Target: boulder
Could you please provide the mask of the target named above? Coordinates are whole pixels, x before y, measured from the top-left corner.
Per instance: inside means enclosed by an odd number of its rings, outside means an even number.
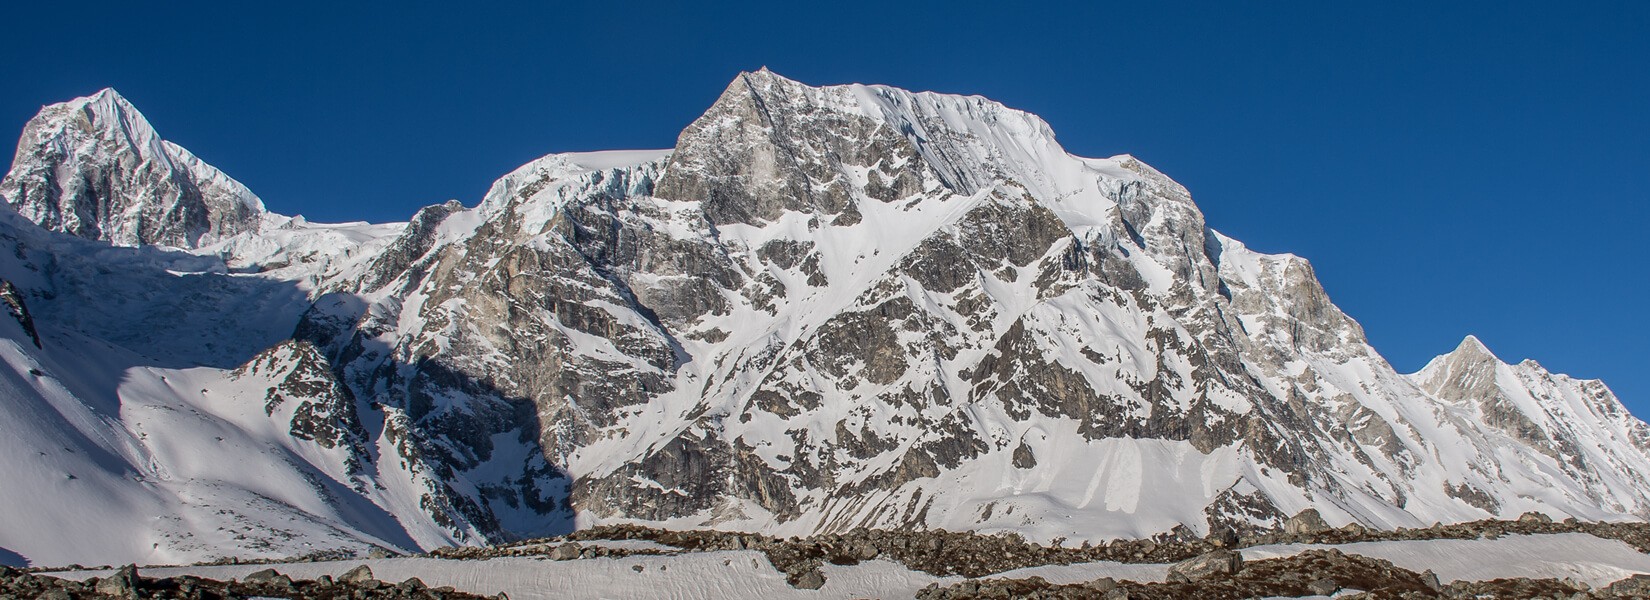
[[[1324,596],[1328,596],[1332,595],[1340,589],[1340,586],[1334,579],[1324,578],[1313,581],[1307,586],[1308,590],[1317,595]]]
[[[273,569],[264,569],[244,576],[243,581],[250,583],[263,584],[270,585],[290,585],[293,581],[288,577],[279,573]]]
[[[871,542],[863,540],[855,543],[852,549],[855,556],[862,560],[869,560],[875,558],[880,554],[880,550]]]
[[[1517,520],[1519,523],[1549,524],[1553,522],[1550,516],[1537,511],[1529,511],[1520,515]]]
[[[1104,577],[1085,583],[1084,586],[1092,590],[1104,593],[1116,589],[1119,585],[1116,580],[1110,577]]]
[[[1220,549],[1171,565],[1168,572],[1170,580],[1195,581],[1220,577],[1230,577],[1242,569],[1242,555],[1232,550]]]
[[[346,572],[337,578],[337,582],[348,584],[359,584],[376,580],[370,568],[365,565],[360,565]]]
[[[792,586],[799,589],[818,590],[825,584],[825,578],[822,572],[817,569],[811,569],[793,576]]]
[[[1430,589],[1436,591],[1442,589],[1442,585],[1437,575],[1432,570],[1428,569],[1421,573],[1421,579],[1423,584]]]
[[[1331,528],[1315,508],[1306,508],[1284,522],[1284,530],[1291,534],[1310,534],[1328,530]]]
[[[1212,525],[1208,534],[1204,539],[1212,545],[1218,548],[1232,548],[1237,546],[1239,542],[1239,535],[1233,528],[1226,524],[1222,523],[1217,523]]]
[[[561,561],[577,559],[581,556],[582,550],[581,545],[576,542],[568,542],[555,547],[550,553],[550,558],[554,560]]]
[[[1637,574],[1630,577],[1612,583],[1604,589],[1605,593],[1618,597],[1629,598],[1643,598],[1650,597],[1650,575]]]
[[[127,565],[108,577],[98,580],[94,588],[97,594],[122,598],[137,598],[137,584],[140,579],[137,572],[135,565]]]

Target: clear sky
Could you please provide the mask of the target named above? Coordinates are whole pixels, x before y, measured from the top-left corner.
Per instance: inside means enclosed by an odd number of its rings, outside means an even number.
[[[740,71],[764,66],[809,84],[860,82],[985,96],[1045,117],[1069,151],[1093,157],[1131,152],[1189,187],[1213,227],[1262,251],[1295,253],[1310,259],[1334,300],[1364,326],[1374,344],[1401,371],[1413,371],[1472,332],[1507,361],[1532,358],[1556,371],[1607,381],[1639,416],[1650,415],[1650,257],[1644,237],[1650,211],[1650,1],[1604,2],[1137,2],[1034,6],[1007,2],[720,3],[284,2],[13,2],[0,9],[0,131],[9,141],[39,106],[115,86],[147,115],[162,133],[247,184],[273,210],[318,220],[404,220],[420,206],[455,198],[474,206],[492,179],[537,156],[556,151],[667,147]]]

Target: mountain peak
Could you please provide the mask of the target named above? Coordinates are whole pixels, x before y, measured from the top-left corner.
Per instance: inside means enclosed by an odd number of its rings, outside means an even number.
[[[90,95],[43,107],[26,125],[11,169],[0,182],[0,195],[21,214],[47,229],[124,246],[158,244],[192,248],[259,227],[264,210],[261,201],[241,184],[181,147],[163,140],[143,114],[112,87]]]
[[[1456,356],[1493,360],[1499,363],[1503,362],[1491,351],[1487,347],[1481,340],[1474,335],[1468,334],[1449,355]]]
[[[34,129],[45,135],[60,138],[69,130],[74,130],[100,142],[111,145],[129,145],[132,151],[143,157],[162,153],[161,138],[144,115],[114,88],[103,88],[95,93],[45,107],[26,125],[25,140],[29,129]]]
[[[105,87],[90,95],[76,100],[84,100],[90,103],[97,103],[113,105],[118,105],[130,108],[131,106],[130,102],[114,88],[110,87]]]
[[[1454,349],[1447,353],[1436,356],[1419,371],[1410,376],[1435,393],[1444,386],[1446,381],[1464,378],[1471,381],[1465,386],[1472,387],[1486,381],[1493,381],[1495,370],[1507,364],[1494,354],[1475,335],[1467,335]]]

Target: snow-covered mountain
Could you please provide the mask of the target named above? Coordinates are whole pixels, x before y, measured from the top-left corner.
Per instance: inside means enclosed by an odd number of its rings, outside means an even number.
[[[29,125],[1,192],[20,213],[0,217],[0,275],[15,285],[14,320],[0,319],[0,354],[9,366],[1,386],[2,514],[0,548],[37,563],[188,560],[221,555],[284,555],[324,549],[481,543],[621,521],[797,534],[871,526],[1015,531],[1034,539],[1090,540],[1273,525],[1310,506],[1333,522],[1395,527],[1541,512],[1599,520],[1650,516],[1650,428],[1627,413],[1604,385],[1501,362],[1472,339],[1415,375],[1398,374],[1367,342],[1360,327],[1331,303],[1303,258],[1257,253],[1209,228],[1186,189],[1132,157],[1082,158],[1065,153],[1041,119],[984,99],[867,86],[808,87],[766,71],[741,74],[670,150],[547,155],[502,177],[474,209],[455,202],[423,208],[405,225],[321,225],[268,213],[245,188],[158,137],[113,91],[47,108]]]
[[[125,246],[160,244],[186,248],[259,228],[264,210],[261,201],[241,184],[178,146],[162,139],[140,113],[113,89],[105,89],[91,96],[45,107],[25,128],[10,172],[0,183],[0,193],[15,210],[48,229]]]

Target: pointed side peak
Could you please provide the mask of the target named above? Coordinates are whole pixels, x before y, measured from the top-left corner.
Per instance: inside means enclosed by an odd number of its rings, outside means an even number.
[[[86,97],[91,100],[98,101],[125,101],[125,97],[112,87],[106,87]]]
[[[106,87],[90,95],[70,101],[64,104],[103,108],[116,113],[133,113],[138,119],[142,118],[132,103],[112,87]]]
[[[1419,371],[1410,375],[1421,380],[1431,379],[1442,376],[1447,378],[1452,373],[1482,373],[1491,371],[1506,363],[1494,354],[1475,335],[1467,335],[1453,350],[1435,357]]]
[[[144,115],[113,88],[105,88],[90,95],[45,106],[25,125],[11,169],[0,182],[0,196],[21,214],[47,229],[124,246],[155,244],[191,248],[258,228],[265,211],[261,201],[242,185],[180,146],[165,141]],[[94,189],[83,182],[108,182]]]
[[[139,153],[147,155],[161,151],[158,146],[160,138],[146,117],[132,104],[114,88],[103,88],[93,94],[46,106],[25,127],[33,127],[48,135],[66,128],[85,128],[91,135],[111,141],[123,139]]]
[[[1450,354],[1454,356],[1463,356],[1479,358],[1487,358],[1492,359],[1498,362],[1502,362],[1498,357],[1483,344],[1481,340],[1474,335],[1469,334],[1462,341]]]
[[[746,71],[739,73],[734,82],[730,85],[730,89],[738,87],[742,85],[748,90],[760,93],[778,87],[806,87],[806,85],[773,72],[764,66],[755,71]]]

